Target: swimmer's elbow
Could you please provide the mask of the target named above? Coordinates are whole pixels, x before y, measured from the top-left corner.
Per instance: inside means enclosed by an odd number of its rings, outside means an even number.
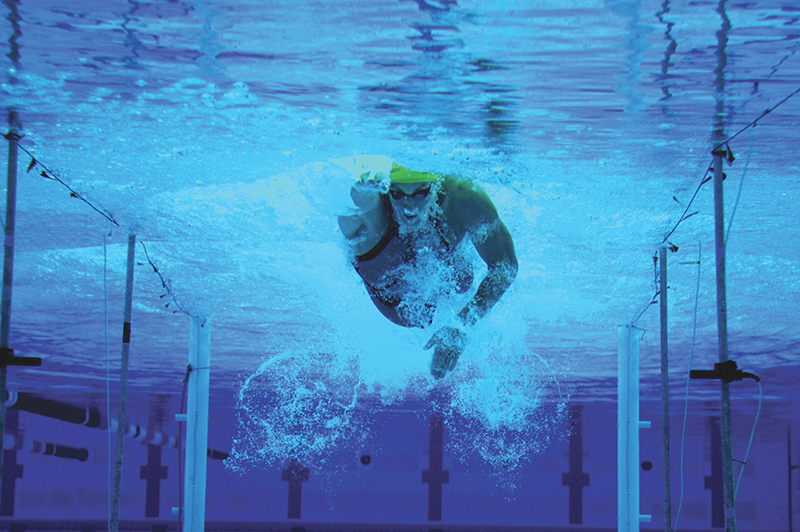
[[[512,284],[516,277],[518,273],[518,263],[515,257],[512,257],[509,261],[505,263],[503,267],[504,271],[504,276],[508,287]]]
[[[511,257],[511,260],[507,263],[506,267],[507,271],[507,276],[509,283],[513,281],[516,277],[518,273],[519,267],[516,257]]]

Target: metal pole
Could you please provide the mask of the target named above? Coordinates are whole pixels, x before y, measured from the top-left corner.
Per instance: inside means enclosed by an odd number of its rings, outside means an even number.
[[[116,443],[114,482],[111,522],[110,527],[111,532],[119,532],[119,520],[121,489],[121,480],[123,453],[124,439],[127,428],[126,414],[128,367],[131,329],[132,297],[136,238],[135,234],[130,234],[128,240],[127,270],[124,315],[122,356],[120,382],[120,399]]]
[[[717,34],[718,42],[716,54],[718,59],[718,64],[715,70],[715,93],[716,99],[714,133],[715,145],[719,147],[713,152],[716,258],[717,300],[719,360],[722,364],[728,361],[727,309],[726,294],[725,231],[724,227],[723,158],[726,154],[724,129],[726,112],[725,107],[725,69],[727,65],[727,55],[726,48],[731,24],[726,12],[726,0],[720,0],[717,9],[722,21],[721,27]],[[720,430],[721,434],[725,519],[727,532],[736,532],[735,500],[729,383],[721,381],[721,417]]]
[[[662,396],[662,436],[663,458],[663,492],[664,528],[665,532],[672,532],[671,516],[670,449],[669,404],[669,395],[668,342],[667,269],[667,246],[662,246],[660,250],[660,318],[661,340],[661,374]]]
[[[728,361],[727,312],[726,289],[726,251],[724,221],[723,166],[722,153],[718,150],[714,155],[714,191],[715,213],[716,267],[719,358],[720,363]],[[722,380],[721,385],[721,438],[722,446],[724,495],[726,532],[736,532],[737,528],[735,511],[733,462],[731,424],[730,395],[730,384]],[[718,139],[721,133],[721,129],[717,129]]]
[[[8,118],[9,130],[7,137],[9,145],[7,171],[7,192],[3,272],[2,300],[0,304],[0,347],[5,348],[9,346],[10,319],[12,295],[14,247],[17,177],[17,145],[19,124],[16,111],[10,109]],[[0,437],[5,433],[7,382],[7,368],[6,364],[0,364]],[[2,476],[3,466],[3,454],[0,450],[0,477]]]

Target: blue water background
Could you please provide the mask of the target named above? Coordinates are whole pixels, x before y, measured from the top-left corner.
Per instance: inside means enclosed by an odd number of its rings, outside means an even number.
[[[212,404],[236,412],[243,469],[282,461],[286,437],[259,455],[265,437],[250,424],[275,424],[273,402],[294,412],[316,411],[305,432],[322,438],[303,448],[321,461],[368,439],[372,415],[406,407],[425,419],[431,393],[445,393],[451,428],[469,435],[470,446],[453,452],[496,466],[566,438],[565,415],[569,400],[613,401],[616,393],[616,326],[641,318],[643,393],[651,401],[659,397],[658,319],[652,257],[685,210],[710,163],[713,127],[720,119],[731,136],[798,88],[798,10],[788,1],[729,4],[723,16],[712,3],[592,2],[570,7],[562,2],[239,2],[22,2],[18,20],[8,19],[3,106],[17,109],[25,135],[20,144],[94,206],[120,223],[115,227],[58,183],[24,169],[29,159],[22,154],[12,343],[22,353],[46,358],[42,370],[11,372],[10,387],[33,393],[49,392],[105,408],[107,351],[117,372],[127,232],[135,232],[146,248],[138,248],[132,342],[132,417],[144,425],[170,423],[169,409],[154,415],[154,404],[176,404],[185,371],[189,313],[211,318],[213,361]],[[347,208],[352,173],[340,161],[361,154],[385,154],[417,169],[458,174],[478,182],[489,194],[515,240],[521,274],[500,305],[480,324],[458,369],[442,384],[428,377],[427,331],[399,330],[376,313],[348,262],[335,221]],[[732,357],[770,382],[765,394],[780,418],[795,402],[799,327],[800,274],[795,249],[800,240],[796,151],[797,100],[791,99],[730,143],[738,159],[727,171],[726,212],[731,213],[748,152],[752,153],[728,248],[729,317]],[[702,259],[694,361],[709,368],[717,358],[712,194],[707,183],[688,211],[694,213],[668,239],[680,249],[669,257],[673,399],[681,400],[692,345],[698,258]],[[697,411],[715,412],[718,390],[700,386],[691,389]],[[718,92],[718,33],[728,19],[724,92]],[[483,435],[506,431],[525,445],[497,449]],[[737,407],[752,413],[755,394]],[[715,114],[716,101],[724,101],[722,117]]]

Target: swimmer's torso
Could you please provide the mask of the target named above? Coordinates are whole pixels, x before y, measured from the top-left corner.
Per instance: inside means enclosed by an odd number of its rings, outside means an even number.
[[[373,249],[357,258],[356,270],[363,279],[373,301],[380,311],[393,322],[407,327],[426,327],[432,322],[436,301],[445,293],[463,293],[469,289],[473,280],[472,264],[457,250],[457,243],[453,243],[445,237],[445,225],[436,217],[425,231],[411,235],[401,235],[393,219],[383,237]]]

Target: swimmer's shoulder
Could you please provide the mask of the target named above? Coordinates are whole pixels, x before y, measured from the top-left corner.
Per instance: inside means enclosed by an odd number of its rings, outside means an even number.
[[[475,183],[470,180],[446,174],[443,179],[439,202],[447,223],[456,228],[468,230],[473,226],[487,223],[497,218],[497,213],[491,200],[485,192]]]

